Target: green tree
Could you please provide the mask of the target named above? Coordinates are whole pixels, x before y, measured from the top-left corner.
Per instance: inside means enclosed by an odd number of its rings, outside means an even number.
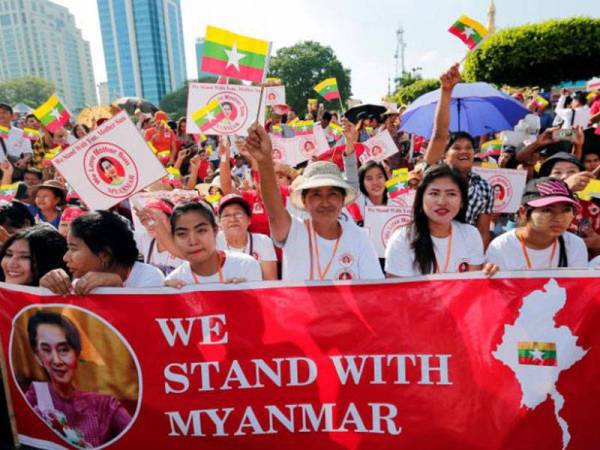
[[[188,85],[187,82],[182,87],[177,90],[163,96],[159,104],[160,109],[166,112],[173,120],[177,120],[182,117],[186,117],[188,90]],[[214,83],[218,80],[216,76],[208,76],[200,79],[199,82],[208,83]],[[242,81],[235,79],[230,79],[228,84],[234,84],[239,85]],[[190,82],[194,82],[197,80],[190,80]]]
[[[345,68],[337,58],[331,47],[325,46],[313,41],[304,41],[289,47],[285,47],[278,50],[276,55],[271,59],[268,76],[280,78],[286,88],[286,101],[297,113],[301,114],[306,111],[308,98],[317,98],[318,94],[313,89],[315,85],[327,78],[336,77],[343,103],[352,95],[351,86],[350,69]],[[326,109],[339,109],[339,101],[328,102],[319,97],[319,102],[324,102]]]
[[[439,88],[440,84],[439,80],[433,79],[422,79],[413,82],[407,86],[402,86],[393,94],[392,99],[397,103],[404,105],[406,105],[412,102],[417,98],[426,93]]]
[[[13,106],[19,103],[24,103],[33,108],[37,107],[47,100],[55,91],[55,85],[44,78],[29,76],[13,79],[0,82],[0,102],[6,103]]]
[[[562,81],[587,79],[600,73],[600,19],[581,17],[551,20],[536,24],[531,24],[503,29],[491,35],[477,51],[471,53],[466,60],[463,76],[466,81],[486,81],[500,85],[549,87]]]

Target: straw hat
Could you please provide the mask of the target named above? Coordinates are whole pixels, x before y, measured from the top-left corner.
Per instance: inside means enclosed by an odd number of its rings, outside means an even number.
[[[356,198],[356,191],[343,178],[339,169],[336,164],[326,161],[318,161],[308,165],[304,170],[303,175],[294,180],[294,189],[290,195],[290,199],[295,207],[303,210],[305,209],[302,197],[302,191],[309,189],[323,187],[337,187],[345,190],[344,206],[352,203]]]

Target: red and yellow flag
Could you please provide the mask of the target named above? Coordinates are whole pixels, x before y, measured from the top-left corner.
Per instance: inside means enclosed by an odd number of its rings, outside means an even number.
[[[47,130],[53,133],[58,129],[68,123],[71,116],[71,114],[56,95],[52,95],[46,102],[32,112]]]
[[[204,46],[204,52],[201,63],[201,70],[221,76],[240,79],[258,83],[262,83],[265,79],[271,47],[271,42],[244,36],[213,26],[208,26],[207,28]]]
[[[340,99],[340,95],[338,87],[336,78],[328,78],[316,85],[314,89],[318,94],[324,98],[329,101],[337,99]]]
[[[471,18],[463,15],[448,29],[450,33],[455,35],[465,43],[470,50],[474,50],[477,46],[481,44],[484,39],[488,34],[488,31],[482,24]]]

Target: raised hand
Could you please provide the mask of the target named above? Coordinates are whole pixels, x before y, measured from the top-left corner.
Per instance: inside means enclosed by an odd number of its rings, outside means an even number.
[[[266,131],[262,126],[256,122],[250,127],[248,136],[245,142],[245,149],[258,164],[273,164],[272,153],[272,147],[270,139]]]
[[[440,76],[441,89],[444,91],[451,91],[461,80],[459,69],[459,64],[455,64]]]

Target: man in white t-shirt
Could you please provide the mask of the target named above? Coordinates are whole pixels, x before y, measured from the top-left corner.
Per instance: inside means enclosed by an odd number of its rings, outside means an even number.
[[[334,163],[319,161],[308,165],[290,197],[291,202],[295,207],[308,212],[309,218],[304,220],[291,216],[285,207],[278,191],[272,156],[272,146],[268,135],[261,125],[255,124],[250,128],[245,144],[246,149],[256,161],[260,172],[260,186],[269,219],[272,240],[283,249],[282,279],[295,281],[320,280],[384,279],[376,253],[366,232],[358,228],[350,221],[339,220],[342,208],[355,200],[356,192],[342,177],[338,168]]]
[[[30,141],[24,137],[21,129],[11,126],[13,111],[9,104],[0,103],[0,126],[9,128],[9,134],[7,139],[0,139],[0,161],[8,160],[14,165],[15,169],[13,173],[13,181],[20,180],[27,165],[33,154]]]

